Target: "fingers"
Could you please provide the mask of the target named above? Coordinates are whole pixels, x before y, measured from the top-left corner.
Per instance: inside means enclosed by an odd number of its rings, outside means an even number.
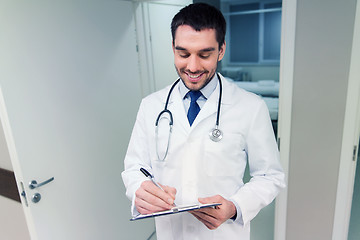
[[[194,216],[208,228],[211,230],[213,230],[219,227],[222,223],[226,221],[227,220],[221,217],[221,213],[217,213],[218,209],[206,208],[204,208],[204,209],[192,211],[191,214]]]
[[[218,221],[213,217],[202,212],[196,211],[192,211],[191,214],[195,217],[207,227],[208,229],[213,230],[217,228],[221,225],[221,222]]]
[[[191,212],[193,215],[207,227],[212,230],[217,228],[223,223],[235,215],[236,211],[236,207],[235,206],[232,202],[225,199],[221,196],[217,195],[215,196],[204,198],[199,198],[199,202],[204,204],[209,203],[221,203],[221,205],[214,208],[204,208]]]
[[[138,211],[142,214],[147,214],[160,211],[171,209],[175,199],[176,190],[170,187],[164,186],[171,194],[167,193],[167,192],[162,190],[155,185],[150,181],[144,181],[136,192],[135,195],[135,205]]]
[[[136,198],[135,201],[135,205],[139,213],[144,214],[148,214],[161,211],[167,210],[170,208],[159,206],[159,204],[157,203],[151,204],[145,200],[140,198]]]
[[[142,183],[144,190],[157,198],[161,199],[164,202],[170,205],[171,205],[174,203],[176,191],[176,189],[171,187],[161,185],[165,191],[162,190],[155,185],[150,181],[146,181]],[[175,192],[173,195],[174,190]],[[167,193],[170,192],[171,194]],[[153,199],[148,199],[151,200]]]
[[[216,195],[214,196],[203,198],[198,198],[199,202],[204,204],[211,203],[223,203],[225,199],[221,196],[220,195]]]
[[[173,200],[175,200],[175,198],[177,191],[174,187],[170,187],[165,185],[159,184],[165,191],[167,193],[172,196]]]

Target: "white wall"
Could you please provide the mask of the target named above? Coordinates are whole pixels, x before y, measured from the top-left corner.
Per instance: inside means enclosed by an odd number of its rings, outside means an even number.
[[[296,240],[311,239],[332,239],[333,224],[338,180],[338,172],[340,160],[349,71],[353,33],[356,0],[336,1],[320,0],[318,1],[297,1],[295,49],[291,128],[288,182],[288,195],[287,216],[286,239]]]

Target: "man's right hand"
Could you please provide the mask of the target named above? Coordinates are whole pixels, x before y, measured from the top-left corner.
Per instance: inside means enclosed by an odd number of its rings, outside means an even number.
[[[152,181],[148,180],[143,182],[135,194],[135,205],[138,212],[142,214],[148,214],[161,211],[168,210],[172,208],[174,203],[176,193],[176,189],[172,187],[166,186],[160,184],[165,191],[163,191],[159,188],[152,182]]]

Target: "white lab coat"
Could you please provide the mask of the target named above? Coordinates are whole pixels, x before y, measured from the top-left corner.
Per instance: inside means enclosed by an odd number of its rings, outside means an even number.
[[[197,203],[198,197],[207,197],[219,194],[235,203],[241,212],[235,221],[229,220],[215,230],[210,230],[189,213],[170,215],[156,218],[157,239],[161,240],[184,239],[238,239],[245,240],[250,239],[250,222],[262,208],[271,203],[281,189],[285,187],[284,174],[279,162],[279,155],[266,103],[260,97],[239,88],[234,84],[227,81],[221,76],[223,88],[219,129],[223,130],[223,140],[214,143],[209,137],[209,131],[215,127],[219,93],[219,84],[202,108],[191,127],[188,122],[182,99],[176,86],[172,92],[168,108],[173,114],[174,122],[168,154],[165,161],[159,161],[156,153],[155,132],[155,121],[158,115],[163,109],[170,86],[143,99],[137,117],[125,159],[125,169],[122,175],[128,198],[133,201],[132,210],[133,215],[137,212],[134,206],[134,195],[143,180],[147,180],[139,170],[140,167],[145,167],[153,173],[157,181],[165,185],[175,187],[177,191],[175,203],[179,205]],[[167,121],[161,121],[159,128],[159,155],[163,156],[166,149],[168,133]],[[251,181],[244,185],[243,176],[248,160],[251,177]]]

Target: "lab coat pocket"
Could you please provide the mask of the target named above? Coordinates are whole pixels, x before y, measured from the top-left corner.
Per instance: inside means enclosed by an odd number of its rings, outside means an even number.
[[[231,176],[242,175],[246,165],[245,141],[241,134],[231,133],[224,133],[223,138],[218,142],[213,141],[208,137],[204,140],[205,148],[204,159],[204,164],[206,172],[209,176]]]

